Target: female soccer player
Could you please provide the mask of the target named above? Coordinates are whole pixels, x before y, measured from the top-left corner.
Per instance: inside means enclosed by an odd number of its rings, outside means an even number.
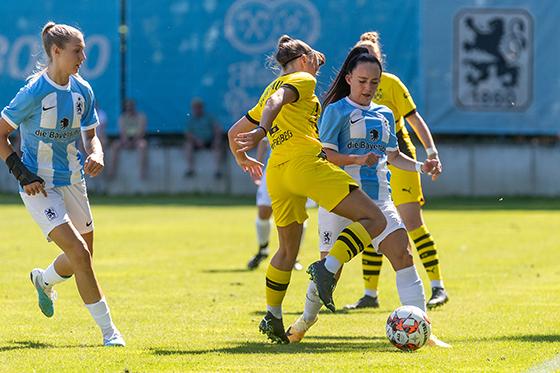
[[[387,107],[371,102],[381,78],[382,67],[380,61],[368,52],[366,48],[356,47],[349,54],[326,95],[324,103],[325,111],[319,126],[319,135],[328,159],[341,167],[358,182],[363,190],[375,203],[385,216],[387,223],[383,232],[366,245],[369,249],[381,252],[389,258],[396,272],[396,281],[401,303],[405,305],[413,305],[425,311],[426,307],[423,286],[413,263],[406,230],[391,199],[390,178],[387,162],[411,172],[430,172],[435,178],[440,174],[439,161],[427,159],[424,163],[417,162],[399,151],[396,135],[393,115]],[[322,258],[337,264],[332,270],[333,274],[340,270],[343,260],[335,253],[328,254],[333,247],[332,237],[337,236],[350,223],[348,219],[320,208],[319,215],[320,249]],[[304,313],[288,330],[286,334],[292,343],[300,341],[309,327],[317,321],[317,316],[322,305],[314,282],[310,281],[307,293]]]
[[[399,169],[390,163],[392,197],[399,213],[418,252],[420,258],[431,282],[432,294],[426,306],[431,309],[442,305],[448,301],[448,296],[444,286],[435,242],[424,221],[422,214],[422,207],[424,200],[419,173]],[[409,123],[424,146],[429,159],[435,159],[439,160],[438,153],[429,129],[427,125],[417,110],[414,102],[407,88],[398,77],[387,72],[383,72],[380,84],[373,99],[376,103],[387,106],[392,110],[395,120],[397,137],[400,150],[411,158],[416,159],[416,151],[404,123],[404,118]],[[363,253],[362,264],[365,293],[355,304],[346,305],[345,309],[351,309],[373,307],[379,307],[377,290],[379,275],[382,263],[382,256],[370,249],[366,248]],[[377,32],[367,32],[361,35],[360,40],[356,45],[366,47],[383,65],[383,56]]]
[[[256,146],[266,134],[272,147],[267,169],[267,183],[279,237],[279,248],[271,260],[267,270],[266,285],[267,313],[258,328],[274,342],[289,343],[283,326],[281,305],[289,283],[292,269],[298,253],[303,223],[307,218],[305,204],[308,196],[327,210],[332,211],[353,221],[335,243],[331,252],[337,253],[343,262],[349,260],[357,254],[385,229],[386,221],[378,207],[358,188],[358,184],[346,173],[335,165],[327,161],[318,138],[317,122],[322,109],[315,93],[316,75],[320,65],[324,63],[324,55],[314,50],[304,42],[285,35],[279,39],[275,59],[282,69],[281,75],[266,88],[257,105],[235,123],[229,131],[230,148],[239,166],[253,177],[262,177],[262,163],[248,156],[246,151]],[[319,284],[318,291],[327,306],[333,310],[332,291],[335,284],[335,277],[325,266],[325,262],[317,262],[312,264],[308,270]],[[406,261],[397,255],[390,257],[402,262]]]
[[[100,174],[104,166],[102,148],[95,129],[98,123],[93,92],[90,86],[77,72],[86,57],[84,52],[85,44],[83,34],[77,29],[67,25],[48,22],[42,29],[42,42],[48,61],[47,67],[29,78],[28,82],[2,112],[0,122],[0,155],[20,185],[20,195],[27,209],[49,241],[53,241],[64,251],[45,269],[33,269],[30,276],[38,295],[39,307],[45,316],[52,317],[54,313],[53,301],[56,295],[53,286],[75,275],[76,283],[82,300],[101,330],[104,346],[125,346],[125,341],[112,321],[108,305],[96,279],[92,266],[93,242],[93,223],[84,178],[84,173],[94,177]],[[17,156],[7,139],[9,133],[19,128],[22,140],[22,160]],[[79,135],[82,135],[87,156],[85,160],[78,148]]]

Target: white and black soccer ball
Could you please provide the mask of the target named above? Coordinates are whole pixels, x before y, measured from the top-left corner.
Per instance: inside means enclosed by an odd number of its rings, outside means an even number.
[[[393,311],[387,319],[386,328],[386,336],[393,345],[401,350],[409,352],[414,351],[422,347],[429,340],[431,333],[431,323],[425,312],[416,306],[402,306]]]

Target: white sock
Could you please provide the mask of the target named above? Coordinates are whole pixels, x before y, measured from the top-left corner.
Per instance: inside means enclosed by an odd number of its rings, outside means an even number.
[[[376,298],[378,295],[378,291],[376,290],[365,289],[365,295]]]
[[[444,288],[444,285],[443,280],[431,280],[431,287],[435,287]]]
[[[302,244],[303,244],[307,227],[308,225],[308,220],[305,220],[303,224],[301,237],[300,242],[300,248]]]
[[[104,339],[110,338],[114,334],[119,332],[112,321],[109,308],[106,301],[104,297],[96,303],[90,304],[85,305],[96,322],[102,331]]]
[[[322,306],[322,303],[318,295],[315,283],[310,280],[306,295],[306,299],[304,308],[303,319],[308,323],[313,322],[317,316]]]
[[[267,311],[271,312],[273,316],[277,318],[278,319],[282,319],[282,307],[280,306],[273,306],[267,305]]]
[[[56,271],[54,267],[54,262],[52,262],[43,273],[42,276],[43,281],[43,285],[47,288],[54,286],[55,284],[63,282],[69,279],[69,277],[66,278],[59,275]]]
[[[342,266],[342,265],[338,260],[337,258],[331,255],[328,255],[325,260],[325,266],[328,271],[334,274],[336,274]]]
[[[270,219],[260,219],[258,216],[255,223],[256,225],[257,238],[259,246],[261,252],[268,252],[268,246],[270,235],[271,227],[271,223]]]
[[[414,265],[397,271],[396,272],[396,282],[400,300],[402,305],[412,305],[421,309],[426,313],[426,303],[423,285]]]

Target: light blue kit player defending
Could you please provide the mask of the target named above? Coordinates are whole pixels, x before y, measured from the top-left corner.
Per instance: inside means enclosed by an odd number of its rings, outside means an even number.
[[[125,342],[112,320],[108,306],[92,268],[93,240],[93,223],[83,174],[97,176],[104,167],[102,147],[94,129],[98,124],[93,92],[89,84],[77,74],[85,58],[85,44],[83,35],[79,30],[71,26],[49,22],[44,27],[41,34],[45,54],[48,58],[48,67],[33,75],[12,101],[2,110],[0,122],[0,155],[20,185],[20,195],[26,207],[49,241],[53,241],[64,251],[45,270],[37,268],[31,271],[31,280],[38,294],[39,307],[45,316],[52,317],[54,313],[53,302],[57,296],[53,286],[66,280],[74,274],[80,296],[102,332],[104,346],[124,346]],[[17,156],[7,139],[10,132],[19,128],[21,136],[22,160]],[[85,159],[77,149],[81,136],[87,155]]]
[[[372,99],[381,80],[382,64],[364,48],[356,47],[349,54],[327,93],[323,105],[325,109],[319,125],[319,135],[328,160],[341,167],[358,182],[363,191],[373,200],[385,217],[386,225],[382,233],[373,239],[370,246],[387,257],[396,272],[397,287],[402,305],[413,305],[426,312],[424,289],[413,262],[406,230],[391,199],[389,162],[396,167],[411,171],[430,173],[436,177],[441,171],[439,161],[435,159],[420,163],[399,152],[393,115],[387,107],[373,103]],[[343,229],[349,224],[349,220],[319,207],[319,245],[322,260],[313,264],[316,270],[307,290],[304,312],[288,329],[286,333],[291,343],[300,342],[309,328],[317,321],[320,308],[326,299],[332,299],[332,292],[343,265],[358,253],[330,253],[339,235],[350,241],[355,241],[353,235]],[[447,345],[433,336],[429,344]],[[359,247],[359,251],[363,251],[364,247]]]

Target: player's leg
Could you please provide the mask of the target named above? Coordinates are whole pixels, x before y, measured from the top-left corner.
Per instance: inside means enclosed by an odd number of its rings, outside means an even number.
[[[258,212],[255,224],[257,238],[258,250],[256,254],[251,258],[247,265],[248,269],[256,269],[262,261],[268,257],[269,253],[269,242],[271,227],[271,223],[272,209],[270,197],[267,189],[266,178],[266,172],[261,178],[259,186],[257,190],[256,199],[257,208]]]
[[[362,253],[362,271],[365,291],[363,296],[354,303],[346,305],[344,308],[348,310],[367,308],[379,308],[378,293],[378,285],[380,273],[383,261],[383,255],[376,252],[372,245],[368,245]]]
[[[278,227],[279,244],[279,248],[271,260],[266,273],[266,292],[267,314],[261,322],[259,328],[263,334],[267,335],[269,339],[276,343],[290,343],[285,334],[285,331],[282,319],[282,303],[290,281],[292,269],[298,254],[300,241],[301,237],[302,225],[296,221],[286,226]]]
[[[308,285],[305,299],[304,312],[288,329],[286,333],[291,343],[299,343],[303,338],[306,332],[317,322],[319,312],[323,304],[319,297],[315,283],[311,280]],[[347,225],[352,221],[329,212],[320,206],[318,210],[319,242],[320,259],[324,259],[328,254],[334,244],[334,240]]]
[[[420,203],[416,202],[400,204],[397,208],[407,228],[409,235],[415,246],[419,256],[431,282],[432,294],[427,304],[428,308],[434,308],[445,304],[448,300],[448,296],[444,286],[436,244],[423,219],[421,207]]]

